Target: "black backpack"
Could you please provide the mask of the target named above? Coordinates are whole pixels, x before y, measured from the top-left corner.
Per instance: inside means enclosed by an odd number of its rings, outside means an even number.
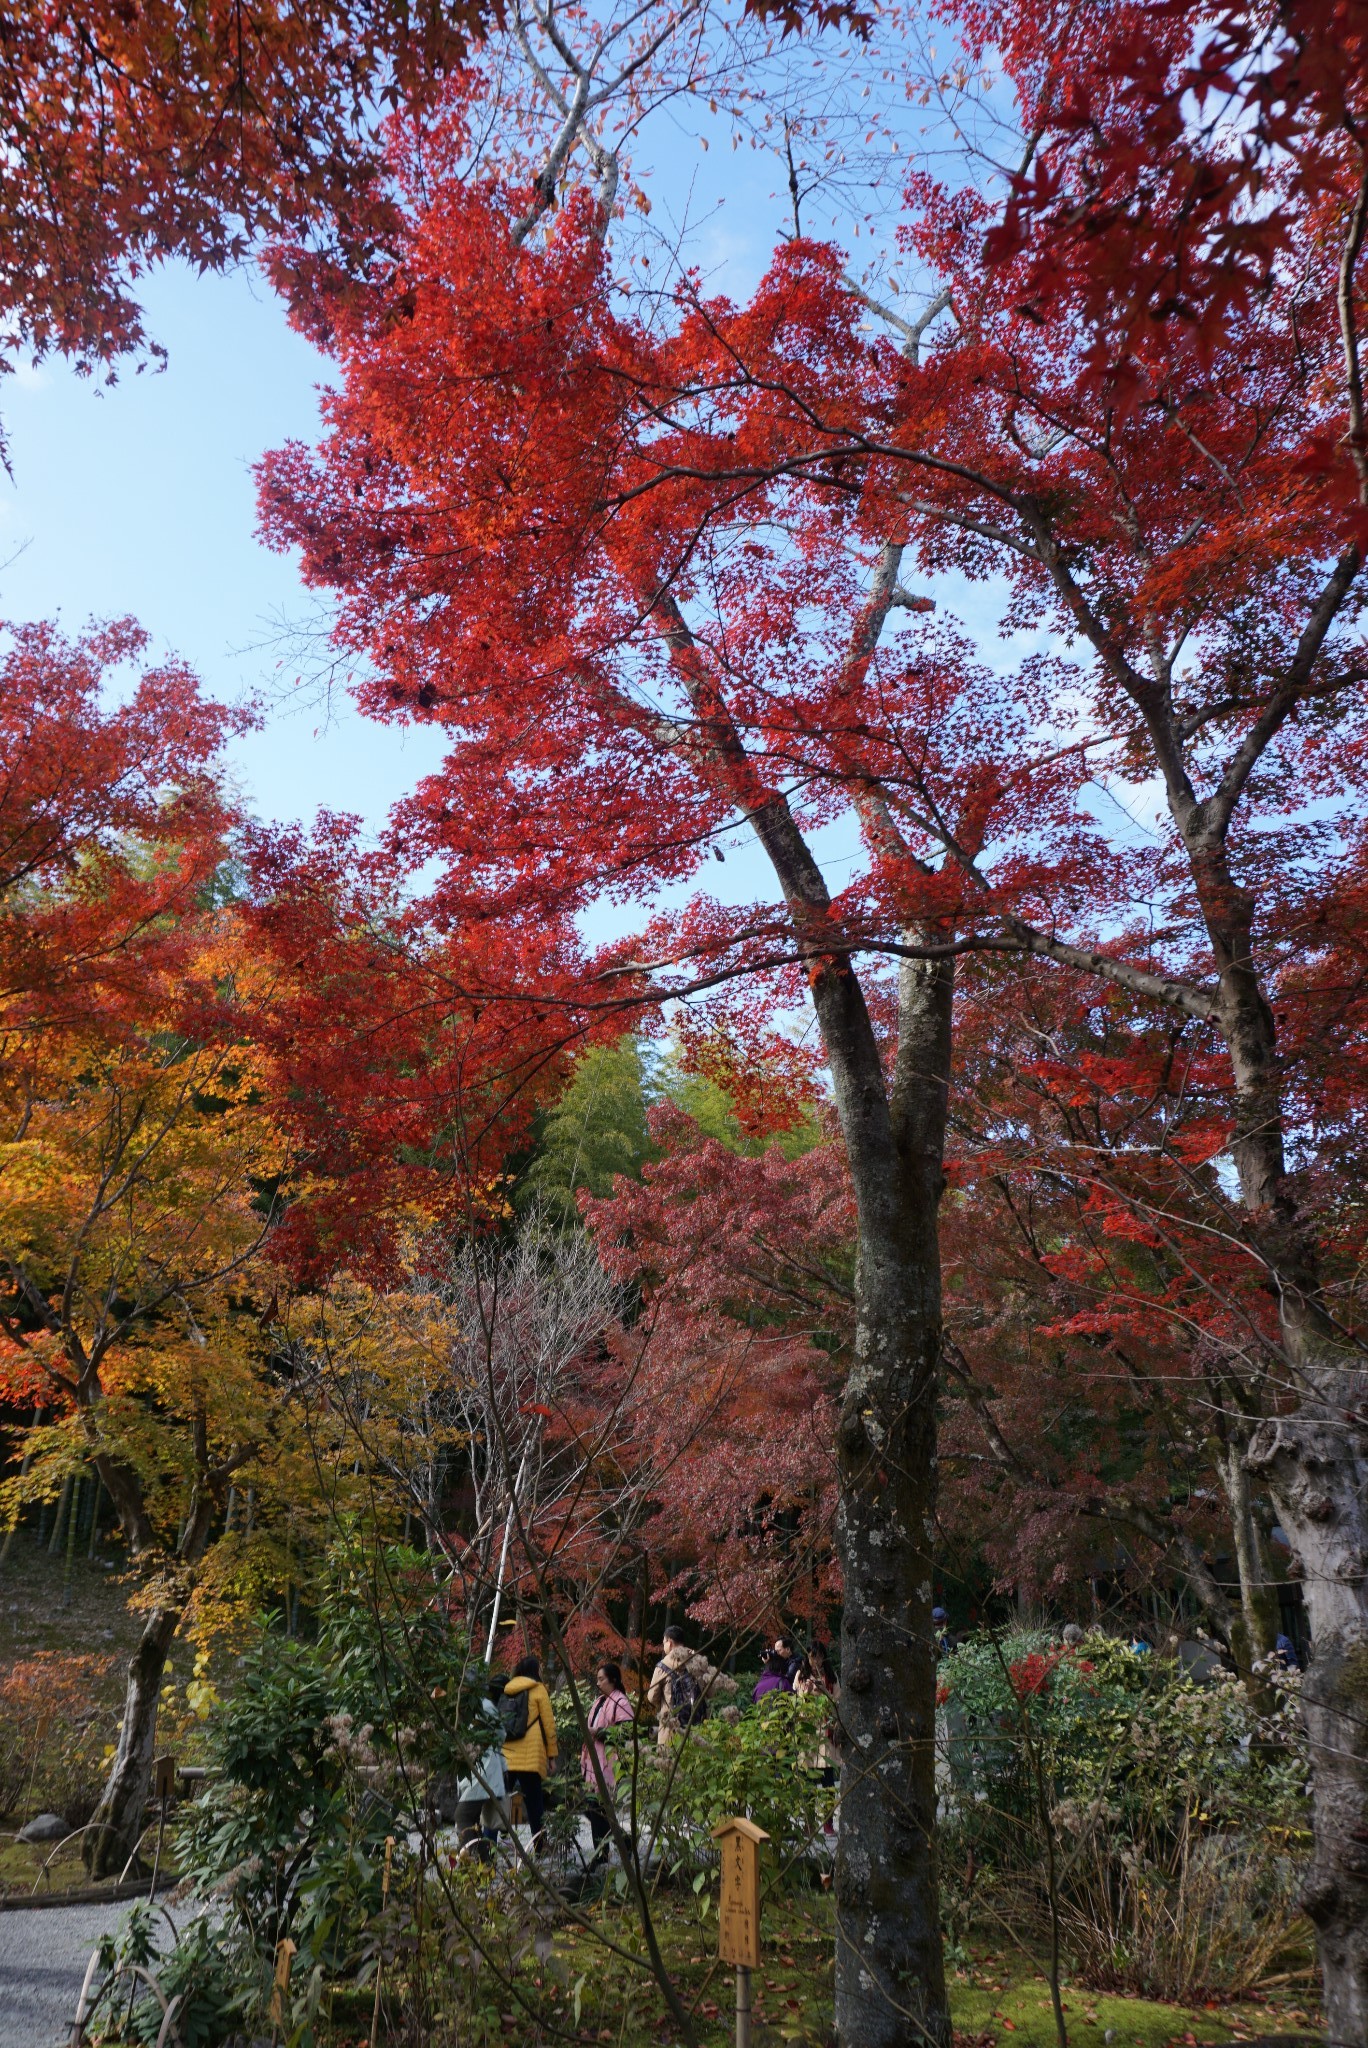
[[[668,1704],[679,1728],[687,1728],[703,1720],[707,1712],[707,1704],[696,1682],[686,1670],[669,1670],[667,1677]]]
[[[498,1700],[498,1710],[503,1729],[505,1743],[516,1742],[526,1736],[529,1726],[529,1711],[530,1687],[524,1687],[515,1692],[504,1689]]]

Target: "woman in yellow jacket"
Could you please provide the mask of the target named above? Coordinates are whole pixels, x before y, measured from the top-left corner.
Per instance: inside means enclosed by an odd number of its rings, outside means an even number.
[[[505,1704],[526,1695],[527,1731],[517,1738],[505,1740],[502,1752],[506,1773],[521,1796],[534,1850],[540,1848],[544,1821],[544,1779],[557,1760],[556,1725],[549,1695],[541,1681],[539,1659],[531,1654],[517,1664],[513,1675],[506,1683],[500,1699],[500,1713],[507,1727],[515,1710]]]

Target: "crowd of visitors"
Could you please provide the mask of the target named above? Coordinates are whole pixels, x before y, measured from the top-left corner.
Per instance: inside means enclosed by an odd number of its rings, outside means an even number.
[[[452,1812],[460,1843],[486,1852],[495,1835],[514,1821],[516,1797],[535,1852],[544,1845],[549,1780],[556,1772],[560,1748],[552,1700],[536,1655],[526,1655],[506,1678],[490,1674],[480,1709],[489,1730],[490,1744],[471,1771],[456,1786]],[[710,1715],[735,1721],[738,1681],[689,1644],[678,1626],[664,1631],[661,1653],[642,1697],[639,1718],[618,1663],[605,1659],[595,1668],[593,1696],[585,1712],[586,1739],[580,1748],[579,1771],[583,1784],[575,1805],[588,1820],[595,1860],[605,1852],[611,1827],[606,1807],[617,1791],[617,1772],[608,1732],[654,1716],[657,1742],[666,1747]],[[751,1697],[758,1703],[775,1694],[837,1698],[837,1684],[823,1643],[813,1642],[805,1653],[788,1634],[777,1636]],[[824,1734],[818,1755],[798,1761],[832,1783],[837,1775],[833,1727]]]

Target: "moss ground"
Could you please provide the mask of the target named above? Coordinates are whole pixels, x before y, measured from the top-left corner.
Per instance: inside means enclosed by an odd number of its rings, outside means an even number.
[[[549,1955],[528,1958],[521,1974],[520,1999],[503,1994],[462,2033],[465,2039],[519,2038],[537,2031],[535,2011],[578,2040],[633,2048],[678,2037],[650,1977],[608,1954],[588,1930],[562,1926]],[[1179,2048],[1316,2032],[1319,2019],[1308,1984],[1274,1983],[1243,2001],[1219,2005],[1177,2005],[1092,1993],[1071,1981],[1062,1990],[1070,2048]],[[832,2015],[832,1914],[824,1895],[768,1904],[763,1967],[752,1978],[754,2048],[816,2048],[828,2040]],[[952,2014],[962,2048],[1058,2048],[1048,1984],[1043,1968],[1031,1958],[976,1950],[950,1975]],[[734,1977],[716,1958],[716,1925],[662,1899],[659,1917],[660,1942],[703,2042],[714,2048],[734,2038]],[[609,1908],[593,1917],[620,1945],[639,1948],[630,1920]]]
[[[37,1888],[58,1892],[86,1887],[89,1882],[81,1862],[79,1841],[53,1852],[53,1845],[30,1845],[18,1842],[9,1835],[0,1831],[0,1896],[25,1895]],[[46,1886],[42,1881],[44,1863],[48,1864]]]

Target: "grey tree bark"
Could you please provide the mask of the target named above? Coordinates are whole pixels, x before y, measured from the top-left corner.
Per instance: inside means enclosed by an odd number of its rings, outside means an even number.
[[[128,1666],[123,1720],[111,1769],[84,1843],[84,1860],[89,1874],[96,1879],[118,1875],[138,1847],[150,1786],[155,1747],[159,1694],[168,1654],[181,1618],[180,1608],[158,1608],[149,1613],[141,1637]]]
[[[196,1569],[204,1556],[215,1514],[215,1499],[207,1486],[201,1486],[192,1498],[174,1558],[167,1558],[163,1583],[176,1589],[177,1598],[159,1603],[148,1612],[142,1635],[127,1668],[123,1719],[109,1776],[83,1842],[83,1859],[90,1875],[96,1879],[118,1874],[138,1847],[151,1780],[160,1689],[171,1646],[183,1616]],[[156,1544],[137,1475],[103,1453],[93,1460],[116,1508],[135,1556],[143,1555]],[[194,1440],[202,1473],[207,1464],[207,1443],[202,1422],[195,1425]]]
[[[1228,870],[1223,843],[1193,848],[1193,865],[1220,974],[1219,1018],[1233,1065],[1238,1121],[1232,1144],[1242,1200],[1277,1303],[1283,1368],[1296,1408],[1256,1424],[1244,1453],[1246,1468],[1266,1484],[1291,1544],[1311,1627],[1313,1658],[1302,1684],[1302,1707],[1313,1767],[1314,1851],[1302,1898],[1319,1938],[1331,2048],[1361,2048],[1368,2039],[1368,1359],[1335,1324],[1324,1303],[1312,1224],[1298,1205],[1286,1162],[1274,1018],[1254,972],[1252,946],[1253,903]]]
[[[936,1493],[936,1392],[942,1335],[937,1211],[944,1184],[943,1151],[951,1051],[952,974],[948,963],[908,962],[900,975],[899,1042],[891,1090],[864,1050],[853,985],[817,993],[857,1198],[859,1222],[855,1362],[846,1387],[837,1438],[840,1484],[838,1547],[843,1579],[841,1828],[834,1883],[837,1925],[835,2013],[837,2039],[853,2048],[890,2048],[950,2041],[940,1933],[935,1827],[935,1644],[931,1616]]]

